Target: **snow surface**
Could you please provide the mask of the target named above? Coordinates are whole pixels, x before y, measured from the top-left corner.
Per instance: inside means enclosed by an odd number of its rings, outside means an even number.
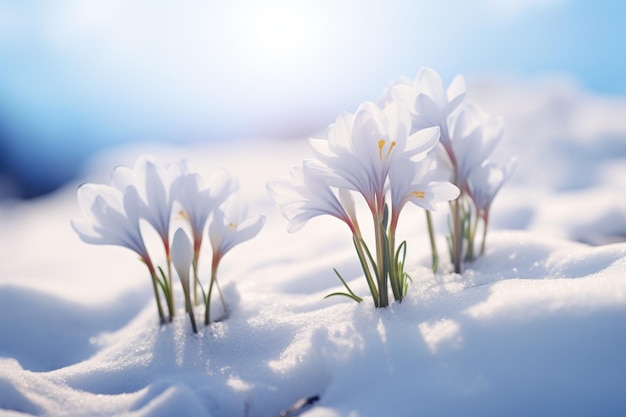
[[[412,208],[402,215],[400,226],[409,246],[409,264],[413,282],[405,302],[377,311],[369,299],[359,305],[345,298],[322,298],[341,287],[331,268],[336,267],[359,295],[368,296],[347,228],[334,218],[316,218],[295,235],[286,233],[286,223],[266,193],[265,183],[288,175],[288,169],[310,155],[305,140],[280,141],[262,140],[228,143],[204,149],[121,149],[99,156],[85,175],[85,182],[106,182],[114,165],[131,164],[140,153],[150,152],[170,161],[186,156],[206,175],[224,166],[240,179],[241,189],[250,200],[252,214],[266,214],[269,219],[259,236],[226,254],[219,278],[232,313],[229,317],[193,335],[178,293],[178,313],[172,325],[159,326],[147,271],[130,251],[121,248],[84,245],[72,231],[68,221],[79,214],[74,184],[50,196],[33,201],[6,203],[0,207],[0,416],[276,416],[301,399],[319,396],[300,416],[626,416],[626,242],[626,198],[626,100],[590,96],[565,83],[521,84],[504,80],[471,84],[470,92],[488,111],[504,116],[507,131],[500,153],[520,155],[517,172],[495,201],[486,255],[468,266],[462,275],[451,274],[448,261],[435,277],[429,269],[429,253],[422,212]],[[442,251],[445,213],[443,209],[436,218]],[[207,279],[208,267],[200,272]]]

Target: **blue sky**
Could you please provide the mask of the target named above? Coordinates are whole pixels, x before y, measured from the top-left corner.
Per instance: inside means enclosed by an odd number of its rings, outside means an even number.
[[[169,2],[161,0],[70,0],[56,4],[26,0],[0,2],[0,191],[13,186],[32,194],[44,191],[77,174],[85,157],[104,147],[132,141],[186,142],[232,140],[242,137],[302,137],[331,123],[340,110],[354,111],[361,101],[376,100],[386,85],[397,76],[414,76],[420,66],[431,66],[447,81],[459,72],[467,77],[504,76],[519,80],[561,75],[577,83],[582,89],[602,94],[626,96],[626,27],[626,1],[543,0],[337,1],[203,1]]]

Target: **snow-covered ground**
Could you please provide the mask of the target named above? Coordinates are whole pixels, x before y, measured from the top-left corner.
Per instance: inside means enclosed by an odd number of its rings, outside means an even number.
[[[301,411],[305,416],[626,416],[626,207],[626,100],[588,95],[563,82],[528,83],[493,81],[470,84],[470,93],[487,111],[504,116],[507,130],[499,152],[520,157],[515,175],[495,200],[486,255],[468,266],[462,275],[451,274],[447,260],[435,277],[429,269],[429,253],[423,214],[415,208],[407,210],[399,222],[409,247],[409,270],[413,279],[406,301],[377,311],[368,297],[359,305],[346,298],[322,298],[341,287],[331,268],[336,267],[359,295],[369,296],[347,228],[334,218],[316,218],[294,235],[286,233],[286,222],[266,193],[265,183],[288,175],[288,169],[310,155],[306,141],[251,140],[196,149],[126,149],[113,151],[94,160],[84,181],[105,183],[114,165],[131,164],[140,153],[149,152],[171,162],[186,156],[204,175],[226,166],[238,179],[254,214],[266,214],[268,221],[259,235],[225,255],[219,279],[232,312],[229,317],[193,335],[182,307],[182,293],[177,296],[178,314],[172,325],[159,326],[147,271],[130,251],[114,247],[90,246],[81,242],[68,223],[79,214],[74,183],[47,198],[0,206],[0,416],[277,416],[303,398],[313,403]],[[444,209],[437,218],[440,248],[444,249]]]

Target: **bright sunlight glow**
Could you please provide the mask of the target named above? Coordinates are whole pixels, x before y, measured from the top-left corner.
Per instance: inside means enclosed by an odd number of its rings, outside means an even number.
[[[260,46],[270,51],[273,50],[282,52],[297,46],[303,36],[303,22],[297,12],[297,10],[276,9],[274,10],[268,10],[259,15],[252,31],[258,35],[258,42]]]
[[[319,8],[308,2],[274,2],[256,5],[250,4],[241,14],[241,23],[238,28],[240,39],[237,52],[241,60],[241,65],[262,72],[258,75],[274,78],[279,75],[285,77],[293,77],[294,72],[306,70],[305,63],[313,57],[317,60],[322,56],[324,41],[330,34],[319,33],[323,18],[319,12]]]

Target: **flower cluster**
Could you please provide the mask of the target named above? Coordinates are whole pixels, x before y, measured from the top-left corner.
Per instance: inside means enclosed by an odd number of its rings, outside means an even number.
[[[353,113],[342,112],[327,130],[324,138],[309,140],[315,159],[304,161],[301,167],[293,168],[290,179],[268,183],[269,193],[289,222],[289,231],[296,231],[312,218],[324,214],[336,217],[348,226],[374,302],[378,308],[389,305],[388,287],[390,286],[395,300],[401,301],[407,293],[408,276],[404,269],[406,250],[406,241],[397,245],[395,239],[399,216],[408,201],[427,210],[434,210],[437,203],[451,200],[459,196],[459,189],[438,174],[442,171],[435,169],[436,162],[429,153],[439,142],[440,128],[436,126],[414,130],[409,110],[402,103],[392,102],[382,108],[371,102],[365,102]],[[370,250],[362,234],[357,217],[354,198],[355,193],[364,199],[374,222],[374,251]],[[348,293],[339,293],[361,302],[337,272]]]
[[[461,76],[457,76],[445,91],[440,76],[430,68],[422,68],[414,80],[403,78],[391,85],[384,95],[383,102],[403,103],[411,113],[414,131],[430,127],[439,127],[441,133],[438,160],[447,169],[449,180],[460,189],[460,197],[451,203],[451,228],[449,241],[451,258],[456,272],[461,273],[461,260],[470,261],[475,258],[474,244],[479,220],[482,220],[483,234],[480,254],[484,252],[490,209],[493,199],[503,184],[510,178],[515,162],[514,158],[504,164],[491,160],[494,149],[501,140],[503,123],[501,119],[487,114],[466,98],[465,82]]]
[[[483,222],[482,254],[484,248],[490,208],[495,195],[512,171],[513,161],[503,166],[489,159],[501,137],[502,121],[488,115],[467,100],[463,77],[457,76],[445,92],[439,74],[425,67],[419,71],[415,80],[403,78],[391,85],[384,93],[380,106],[370,102],[363,103],[354,114],[344,112],[328,127],[324,138],[309,140],[314,158],[293,169],[290,179],[268,183],[269,193],[289,222],[288,231],[296,231],[313,217],[326,214],[336,217],[348,226],[371,294],[377,307],[387,306],[389,302],[388,289],[390,285],[395,300],[401,301],[406,294],[408,274],[404,271],[407,241],[397,244],[395,238],[400,214],[406,204],[410,202],[426,210],[433,257],[433,270],[437,269],[438,257],[430,211],[435,210],[438,203],[449,201],[452,214],[450,244],[451,258],[456,271],[460,272],[461,259],[470,260],[474,258],[474,243],[479,219]],[[369,250],[357,220],[354,197],[359,194],[368,207],[374,222],[374,251]],[[357,301],[362,301],[348,286],[339,273],[335,271],[348,291],[335,294],[345,295]]]
[[[162,323],[171,320],[175,313],[174,296],[172,281],[172,264],[176,271],[181,283],[193,330],[197,332],[193,308],[198,303],[198,287],[201,291],[205,308],[205,326],[210,323],[211,296],[214,286],[221,293],[217,284],[217,272],[220,261],[232,247],[257,235],[265,222],[265,216],[247,217],[247,204],[235,192],[238,185],[226,171],[219,171],[205,182],[185,160],[164,167],[149,157],[140,157],[133,168],[122,166],[114,168],[110,185],[84,184],[79,187],[77,195],[84,217],[72,220],[72,227],[85,243],[123,246],[136,252],[149,271],[159,316]],[[211,218],[208,233],[213,252],[210,281],[206,292],[199,279],[198,270],[199,257],[207,222]],[[148,251],[141,225],[142,220],[148,223],[158,235],[164,248],[166,272],[154,264],[153,257]],[[167,305],[167,317],[164,311],[162,297]],[[171,226],[182,219],[182,225]],[[190,281],[190,270],[193,270],[193,281]],[[191,232],[190,240],[185,228]],[[171,240],[172,229],[176,229]]]

